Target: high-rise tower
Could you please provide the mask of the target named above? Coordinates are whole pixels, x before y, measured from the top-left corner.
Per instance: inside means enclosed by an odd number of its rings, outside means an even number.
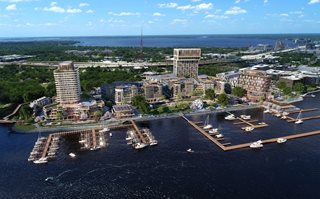
[[[71,104],[78,103],[80,100],[80,96],[81,92],[79,74],[79,70],[78,68],[74,66],[73,62],[69,61],[65,62],[60,63],[58,68],[54,72],[54,76],[56,88],[57,96],[57,102],[58,102],[63,105],[67,104]]]
[[[199,61],[201,57],[201,49],[193,48],[189,48],[191,49],[174,49],[173,66],[173,73],[178,77],[193,78],[197,79],[198,77],[198,71]]]

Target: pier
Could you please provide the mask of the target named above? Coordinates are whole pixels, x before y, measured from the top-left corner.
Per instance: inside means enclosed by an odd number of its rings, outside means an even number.
[[[256,128],[254,129],[261,128],[269,126],[268,125],[268,124],[263,123],[265,124],[256,124],[258,125],[251,123],[253,122],[247,121],[239,117],[235,118],[240,121],[241,124],[246,124],[250,126],[251,127]]]
[[[245,143],[243,144],[233,145],[232,146],[230,142],[226,143],[223,144],[219,142],[219,140],[214,138],[209,134],[193,122],[187,118],[183,115],[181,117],[185,120],[193,127],[199,132],[206,137],[210,141],[216,145],[221,149],[224,151],[236,150],[237,149],[248,148],[254,142]],[[296,139],[310,136],[319,135],[320,135],[320,130],[316,130],[318,131],[315,131],[303,133],[291,135],[278,137],[277,138],[273,138],[262,140],[262,144],[277,143],[277,140],[280,138],[284,138],[288,140]]]
[[[140,130],[137,126],[134,120],[131,120],[131,123],[134,129],[134,130],[140,139],[142,143],[147,143],[147,142],[145,138],[142,134]]]
[[[50,134],[47,140],[44,148],[42,153],[41,158],[45,158],[47,155],[48,150],[52,140],[52,136],[54,135]]]

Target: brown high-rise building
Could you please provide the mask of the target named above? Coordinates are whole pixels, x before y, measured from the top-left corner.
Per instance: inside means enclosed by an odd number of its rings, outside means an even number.
[[[178,77],[193,78],[197,79],[198,77],[198,71],[199,61],[201,57],[201,49],[193,48],[189,48],[191,49],[174,49],[173,66],[173,73]]]
[[[56,88],[57,98],[57,102],[58,102],[63,105],[66,104],[71,104],[78,103],[80,100],[81,90],[80,85],[79,72],[78,68],[74,66],[73,62],[69,61],[65,62],[60,63],[58,68],[54,72],[54,76]]]

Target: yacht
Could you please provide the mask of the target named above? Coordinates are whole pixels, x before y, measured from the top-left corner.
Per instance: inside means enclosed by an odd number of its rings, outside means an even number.
[[[235,120],[235,115],[233,114],[231,114],[227,116],[224,118],[227,120]]]
[[[209,115],[208,115],[204,124],[204,125],[203,129],[206,130],[213,128],[212,127],[211,123],[210,125],[209,122]]]
[[[250,120],[251,118],[251,116],[249,115],[240,115],[241,118],[245,120]]]
[[[284,138],[278,138],[277,141],[277,143],[282,144],[280,143],[284,143],[288,140]]]
[[[270,111],[271,110],[268,109],[264,110],[264,113],[270,113]]]
[[[262,148],[263,146],[262,141],[260,140],[255,142],[254,141],[251,145],[250,143],[250,148]]]
[[[295,124],[302,124],[303,123],[303,119],[302,121],[301,116],[302,112],[300,110],[300,113],[299,113],[295,122]]]
[[[33,163],[38,164],[44,164],[48,162],[47,159],[48,158],[40,158],[40,159],[33,161]]]
[[[71,158],[75,158],[77,156],[73,153],[69,153],[69,155]]]
[[[250,132],[254,130],[254,128],[252,127],[246,127],[243,129],[247,132]]]
[[[150,142],[150,146],[154,146],[158,144],[158,141],[156,140],[151,140]]]
[[[147,145],[143,143],[136,143],[134,146],[135,149],[141,149],[146,147]]]
[[[214,136],[217,138],[223,138],[224,136],[222,134],[218,134]]]
[[[188,153],[193,153],[195,151],[190,148],[188,149],[187,150]]]
[[[209,134],[214,134],[218,133],[218,129],[216,128],[209,130]]]

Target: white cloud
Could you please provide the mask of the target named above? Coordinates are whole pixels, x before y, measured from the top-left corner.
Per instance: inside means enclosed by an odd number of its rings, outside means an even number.
[[[289,17],[289,14],[285,13],[281,13],[283,14],[280,14],[280,16],[285,17]]]
[[[193,2],[200,2],[202,0],[190,0]]]
[[[264,0],[264,4],[267,4],[268,2],[268,0]]]
[[[244,14],[248,12],[246,10],[236,6],[234,7],[233,7],[226,11],[225,12],[226,15],[233,15]]]
[[[65,9],[57,6],[51,6],[53,7],[48,7],[50,8],[46,7],[42,10],[49,12],[64,13],[65,11]]]
[[[110,12],[107,14],[115,16],[138,16],[141,14],[138,12],[124,12],[116,13]]]
[[[170,23],[173,24],[180,24],[184,25],[187,24],[188,20],[184,19],[175,19]]]
[[[90,10],[88,10],[85,12],[89,14],[94,13],[94,10],[89,9]]]
[[[236,0],[235,3],[237,4],[241,2],[241,0]]]
[[[212,9],[213,5],[212,3],[203,3],[193,6],[189,4],[189,5],[180,6],[176,7],[176,9],[184,11],[189,10],[199,11],[202,10],[208,10]]]
[[[223,15],[219,15],[209,14],[204,17],[207,19],[227,19],[230,17]]]
[[[16,4],[11,4],[7,6],[6,9],[8,11],[15,11],[17,9]]]
[[[25,2],[38,1],[36,0],[0,0],[0,2],[14,3]]]
[[[311,5],[311,4],[315,4],[320,3],[320,0],[310,0],[308,4]]]
[[[81,3],[80,2],[79,7],[83,7],[90,6],[90,4],[86,3]]]
[[[81,9],[77,8],[70,8],[65,11],[68,13],[73,13],[71,14],[80,13],[83,11]]]
[[[165,3],[159,4],[157,5],[161,8],[175,8],[179,5],[176,3],[170,2],[172,3]]]
[[[152,16],[159,17],[165,16],[165,15],[158,12],[156,12],[152,14],[154,15]]]

